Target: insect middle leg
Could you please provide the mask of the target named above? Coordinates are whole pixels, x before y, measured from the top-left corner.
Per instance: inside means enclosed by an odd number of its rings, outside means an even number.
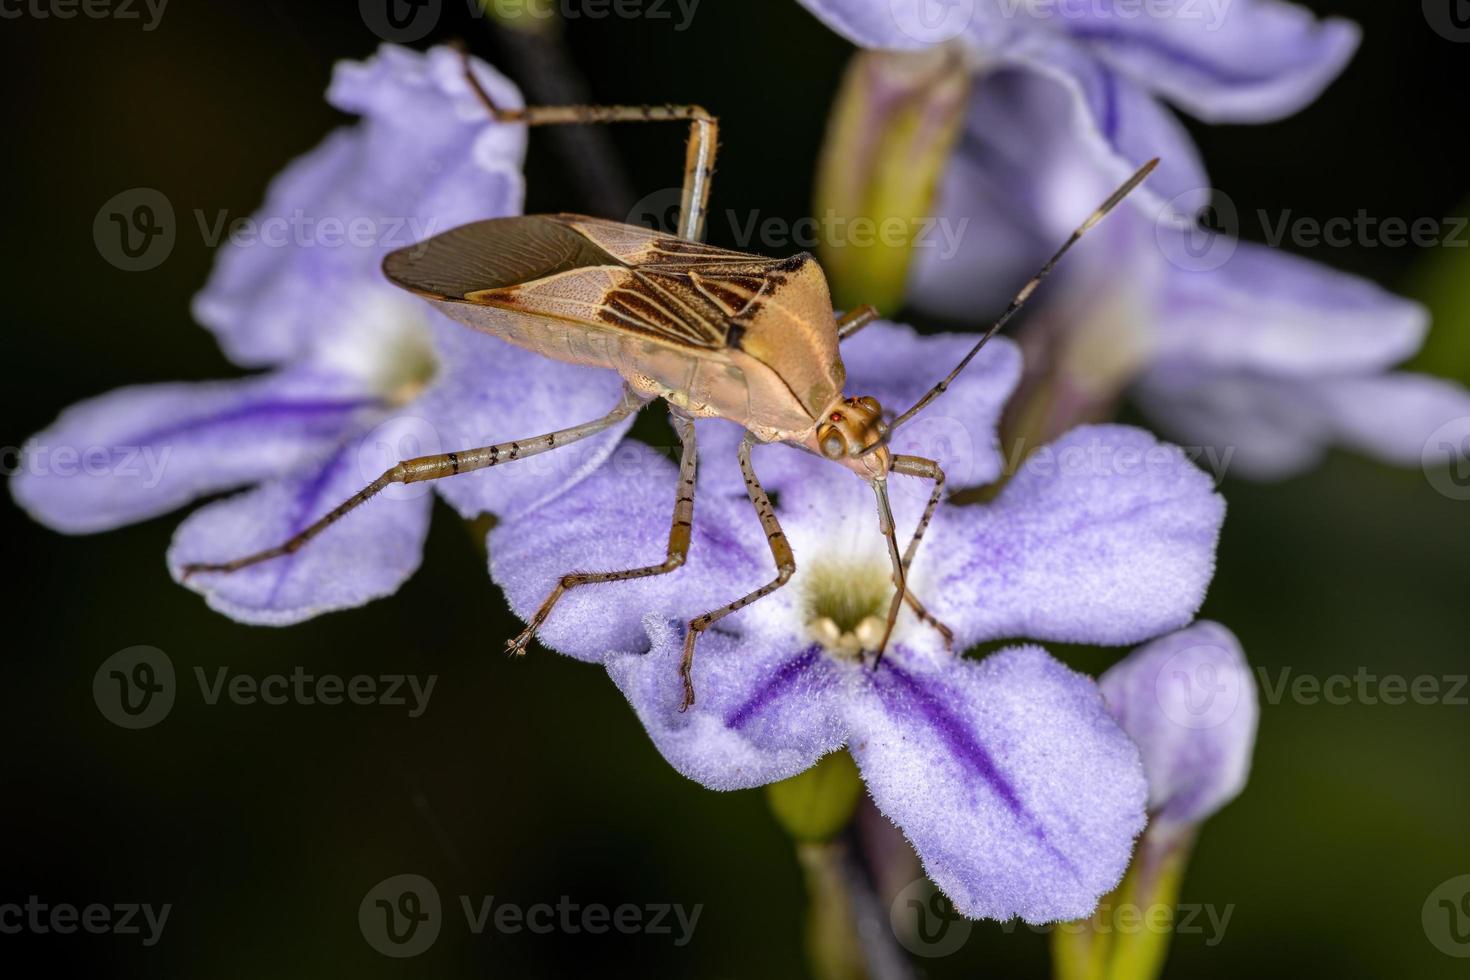
[[[772,593],[789,582],[796,569],[793,552],[781,528],[769,498],[758,480],[750,459],[750,451],[756,438],[748,432],[738,448],[738,457],[748,496],[758,515],[777,569],[777,575],[772,581],[721,608],[708,612],[692,620],[688,625],[680,669],[684,690],[684,698],[680,710],[685,711],[694,703],[695,695],[692,677],[693,658],[699,635],[717,621]]]
[[[671,411],[671,418],[681,441],[682,451],[678,486],[665,559],[659,564],[631,569],[597,573],[572,573],[562,577],[520,634],[507,643],[507,653],[523,654],[534,635],[566,592],[584,585],[652,577],[674,571],[685,563],[691,542],[697,456],[694,425],[689,417],[677,411]]]
[[[644,399],[626,385],[621,399],[611,412],[601,418],[532,438],[466,450],[432,455],[401,461],[337,507],[280,545],[224,563],[193,563],[185,565],[180,572],[185,580],[196,573],[229,573],[272,559],[294,553],[319,534],[390,485],[400,483],[407,484],[444,478],[543,453],[589,437],[605,430],[645,405]]]
[[[689,121],[690,127],[686,148],[686,157],[677,232],[680,237],[696,241],[702,239],[718,141],[718,120],[699,105],[594,105],[534,106],[518,109],[501,109],[475,77],[466,53],[464,59],[464,74],[475,95],[496,121],[530,125],[597,124],[628,122]]]

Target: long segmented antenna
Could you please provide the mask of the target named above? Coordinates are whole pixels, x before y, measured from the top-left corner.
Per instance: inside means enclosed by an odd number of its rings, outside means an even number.
[[[892,433],[946,391],[948,387],[982,349],[1016,314],[1071,247],[1144,180],[1158,165],[1160,159],[1154,158],[1141,167],[1083,222],[1031,280],[1017,294],[1006,309],[950,373],[889,425],[888,434],[862,451],[860,457],[875,452],[888,443]]]

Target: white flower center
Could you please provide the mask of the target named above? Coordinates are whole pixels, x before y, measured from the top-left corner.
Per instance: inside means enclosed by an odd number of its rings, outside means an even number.
[[[893,592],[890,566],[887,561],[860,560],[834,561],[816,561],[808,566],[801,583],[801,606],[808,632],[830,653],[842,659],[860,659],[864,652],[874,650],[881,641]]]
[[[395,292],[373,290],[343,315],[349,328],[333,332],[323,340],[316,354],[325,366],[363,380],[368,388],[390,406],[402,406],[416,399],[435,377],[439,367],[428,318],[430,310],[419,299]]]

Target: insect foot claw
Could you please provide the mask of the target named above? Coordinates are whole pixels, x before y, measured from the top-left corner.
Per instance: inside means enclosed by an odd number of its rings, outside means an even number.
[[[694,649],[700,631],[690,628],[686,636],[683,656],[680,666],[680,675],[683,686],[683,697],[679,711],[683,713],[693,706],[695,699],[695,692],[692,677],[692,665]]]
[[[528,628],[506,643],[506,654],[513,656],[524,656],[534,633],[534,628]]]

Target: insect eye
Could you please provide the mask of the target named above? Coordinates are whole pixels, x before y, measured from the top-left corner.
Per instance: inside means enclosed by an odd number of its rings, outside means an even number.
[[[874,398],[870,396],[863,396],[858,399],[858,404],[869,412],[875,415],[881,414],[881,407],[878,401]]]
[[[819,434],[819,446],[824,456],[831,459],[839,459],[845,454],[845,440],[840,432],[831,427],[827,427],[824,431]]]

